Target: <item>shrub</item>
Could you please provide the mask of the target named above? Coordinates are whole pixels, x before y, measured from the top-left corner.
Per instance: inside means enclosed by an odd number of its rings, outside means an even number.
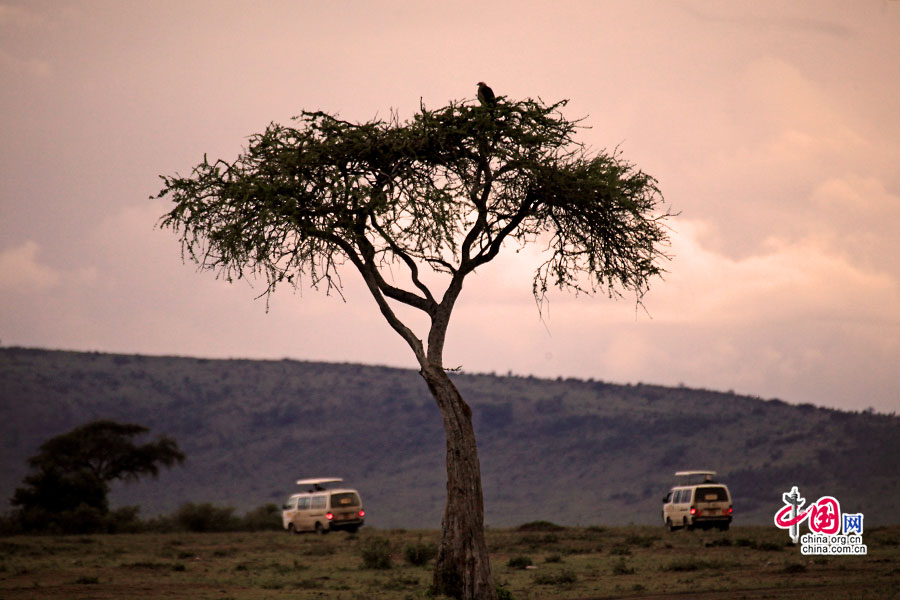
[[[180,529],[195,532],[214,532],[233,531],[238,528],[238,519],[233,515],[234,509],[230,507],[217,507],[209,503],[196,504],[192,503],[186,503],[179,508],[173,516],[176,524]]]
[[[507,564],[508,568],[519,569],[525,569],[533,564],[531,558],[526,556],[516,556],[510,558]]]
[[[499,583],[495,583],[495,587],[498,600],[514,600],[513,594],[509,590]]]
[[[564,530],[566,528],[548,521],[540,520],[523,524],[518,527],[517,530],[523,532],[556,532]]]
[[[630,545],[634,545],[643,548],[650,548],[654,542],[660,539],[658,536],[651,535],[647,536],[642,536],[635,534],[631,534],[625,540],[625,544]]]
[[[786,564],[783,570],[786,573],[791,574],[802,573],[807,571],[807,567],[805,565],[798,563],[790,563]]]
[[[416,566],[424,566],[437,555],[438,548],[436,544],[424,542],[420,539],[416,544],[408,543],[404,549],[404,556],[407,563]]]
[[[701,568],[697,562],[690,560],[675,560],[662,567],[662,571],[679,572],[695,571]]]
[[[384,538],[376,537],[362,544],[360,550],[363,561],[363,567],[367,569],[391,569],[391,564],[390,541]]]
[[[110,533],[139,533],[142,529],[142,523],[138,516],[140,510],[140,506],[125,506],[112,511],[106,516],[106,530]]]
[[[554,554],[552,555],[548,555],[545,559],[545,563],[559,563],[563,562],[562,557],[558,554]]]
[[[567,585],[574,584],[577,580],[576,576],[572,571],[564,570],[557,573],[539,573],[534,575],[534,583],[542,585]]]
[[[275,504],[266,504],[246,513],[240,521],[239,528],[243,531],[281,530],[283,528],[280,508]]]
[[[689,559],[676,559],[661,567],[661,571],[682,572],[694,571],[702,569],[721,569],[729,565],[728,563],[717,560],[707,560],[693,558]]]
[[[629,575],[635,573],[635,569],[627,565],[624,558],[621,558],[619,561],[613,564],[612,571],[614,575]]]

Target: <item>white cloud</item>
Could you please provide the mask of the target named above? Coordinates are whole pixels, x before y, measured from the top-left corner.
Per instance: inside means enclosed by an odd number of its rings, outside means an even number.
[[[677,322],[694,319],[701,315],[706,322],[724,321],[739,322],[757,319],[800,319],[823,315],[858,319],[862,313],[875,318],[892,313],[900,317],[900,283],[885,271],[864,269],[827,245],[813,238],[790,242],[775,238],[769,239],[758,253],[740,258],[729,257],[704,247],[701,242],[706,225],[688,221],[678,223],[679,232],[673,237],[673,251],[676,256],[671,275],[655,297],[651,310],[657,319]]]
[[[61,278],[60,273],[54,269],[38,261],[39,245],[30,240],[18,246],[0,252],[0,289],[10,290],[21,293],[43,292],[56,286]]]

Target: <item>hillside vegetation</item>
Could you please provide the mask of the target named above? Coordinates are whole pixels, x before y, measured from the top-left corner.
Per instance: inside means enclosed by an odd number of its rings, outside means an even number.
[[[185,502],[210,502],[243,511],[287,497],[298,477],[339,476],[362,493],[370,524],[381,527],[438,528],[445,495],[443,437],[440,416],[420,376],[413,370],[346,364],[155,357],[5,348],[0,349],[0,492],[7,500],[26,474],[26,461],[46,439],[98,418],[138,423],[175,438],[187,456],[187,463],[146,482],[116,485],[111,496],[113,506],[140,505],[144,516],[170,512]],[[895,458],[900,455],[900,418],[890,415],[845,412],[703,390],[574,380],[543,380],[530,377],[456,374],[453,378],[474,411],[483,471],[487,525],[499,528],[542,519],[566,525],[657,524],[662,497],[680,468],[714,468],[733,490],[736,524],[770,524],[784,492],[796,485],[810,502],[825,494],[837,497],[845,511],[864,513],[867,526],[898,521],[894,511],[900,490]]]

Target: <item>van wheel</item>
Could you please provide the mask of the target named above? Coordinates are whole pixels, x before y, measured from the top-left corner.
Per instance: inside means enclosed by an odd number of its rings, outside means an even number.
[[[685,516],[683,519],[683,528],[687,531],[691,531],[693,528],[693,526],[689,524],[687,519]]]
[[[320,522],[316,522],[315,527],[315,533],[319,535],[323,535],[328,532],[324,528]]]
[[[287,528],[287,532],[290,534],[296,534],[297,532],[296,533],[295,527],[293,523],[289,523]]]
[[[727,523],[719,525],[720,532],[721,531],[728,531],[729,529],[729,524]]]
[[[670,518],[667,518],[666,521],[665,525],[666,529],[668,532],[672,532],[676,529],[672,522]]]

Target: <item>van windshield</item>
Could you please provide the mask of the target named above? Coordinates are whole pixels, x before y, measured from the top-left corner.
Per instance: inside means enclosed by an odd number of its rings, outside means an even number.
[[[343,492],[331,494],[331,504],[332,508],[339,508],[356,506],[360,506],[360,500],[358,494],[354,492]]]
[[[727,493],[724,487],[718,486],[708,486],[706,487],[697,487],[695,495],[695,501],[703,502],[728,501]]]

